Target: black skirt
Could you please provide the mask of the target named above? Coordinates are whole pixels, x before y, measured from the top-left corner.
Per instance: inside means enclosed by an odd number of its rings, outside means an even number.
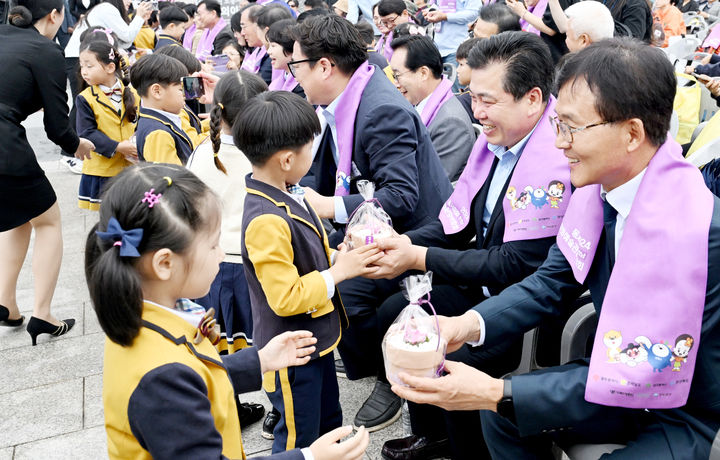
[[[56,195],[45,174],[31,176],[20,176],[0,175],[0,196],[4,197],[0,203],[0,232],[10,230],[26,223],[48,210],[57,200]]]

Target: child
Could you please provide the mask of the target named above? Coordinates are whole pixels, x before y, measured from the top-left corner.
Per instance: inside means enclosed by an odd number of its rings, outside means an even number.
[[[272,81],[269,86],[269,90],[279,90],[290,91],[304,98],[305,94],[304,91],[290,72],[287,65],[292,59],[292,54],[294,42],[292,35],[292,29],[296,22],[294,19],[283,19],[272,24],[269,28],[266,34],[266,38],[268,45],[267,52],[271,59],[271,63],[274,70],[279,71]]]
[[[100,193],[108,178],[116,175],[133,162],[137,162],[137,149],[130,140],[135,130],[137,111],[137,100],[135,91],[129,87],[123,61],[118,51],[107,41],[94,38],[97,34],[88,36],[81,46],[79,57],[80,72],[85,88],[76,96],[76,127],[79,135],[92,141],[95,147],[90,159],[83,162],[82,174],[79,187],[78,204],[81,209],[98,210],[100,202]],[[105,39],[105,34],[98,34]]]
[[[470,38],[461,43],[458,48],[456,54],[456,59],[458,64],[457,71],[457,82],[461,88],[467,88],[470,83],[471,77],[471,70],[467,62],[467,57],[474,46],[482,40],[478,38]],[[475,119],[471,104],[471,94],[467,89],[463,89],[457,96],[468,114],[472,123],[479,124],[479,121]]]
[[[161,48],[167,46],[177,46],[182,47],[181,39],[185,32],[185,28],[188,21],[188,15],[181,9],[173,4],[162,9],[159,13],[159,21],[162,31],[158,36],[157,42],[154,49],[156,51]]]
[[[312,162],[311,148],[313,139],[320,131],[319,121],[311,105],[299,96],[284,91],[262,93],[248,101],[234,123],[233,130],[235,142],[252,163],[252,175],[246,178],[247,192],[243,212],[243,239],[242,256],[252,304],[254,344],[260,348],[275,334],[300,327],[312,331],[318,341],[310,362],[304,366],[266,374],[263,385],[275,409],[280,412],[281,418],[274,430],[273,453],[309,445],[321,435],[341,425],[342,418],[333,352],[341,336],[341,329],[347,325],[347,318],[335,285],[349,278],[373,273],[377,268],[368,266],[382,256],[375,243],[347,252],[344,247],[339,251],[331,251],[320,219],[302,195],[303,190],[296,185],[309,169]]]
[[[274,338],[262,349],[251,347],[221,359],[211,342],[215,337],[209,312],[186,299],[206,295],[224,254],[219,245],[220,221],[220,203],[216,196],[191,172],[177,165],[142,164],[127,169],[112,181],[103,197],[99,221],[87,237],[85,271],[91,298],[101,326],[107,335],[104,353],[103,400],[109,458],[166,459],[244,458],[234,394],[260,388],[261,373],[306,363],[316,341],[308,331],[289,332]],[[334,443],[351,432],[351,427],[344,427],[317,441],[305,453],[298,450],[285,454],[283,458],[299,460],[310,454],[317,460],[336,458],[360,458],[369,439],[365,431],[343,443]]]
[[[132,84],[142,98],[136,134],[138,157],[143,161],[179,164],[185,164],[195,146],[189,136],[183,131],[180,114],[186,104],[181,79],[188,74],[185,66],[176,59],[160,54],[152,54],[141,58],[131,67],[130,76]]]

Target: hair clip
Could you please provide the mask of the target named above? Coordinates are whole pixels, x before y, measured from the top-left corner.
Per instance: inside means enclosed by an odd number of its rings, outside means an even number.
[[[165,179],[167,182],[168,187],[172,185],[172,179],[168,176],[164,176],[163,179]]]
[[[222,103],[218,103],[217,106],[222,110],[226,109],[225,108],[223,104]]]
[[[109,54],[108,53],[108,58],[112,63],[115,59],[115,53],[113,48],[111,48]]]
[[[109,218],[106,232],[96,231],[96,235],[101,239],[105,241],[114,241],[113,246],[120,247],[119,255],[122,257],[141,257],[138,251],[138,247],[142,240],[143,234],[143,229],[139,228],[128,230],[123,229],[115,217]]]
[[[108,41],[111,46],[114,46],[114,40],[112,36],[113,31],[109,28],[102,28],[104,29],[99,29],[95,31],[104,33],[107,37]]]
[[[141,202],[142,203],[148,203],[148,207],[152,209],[155,204],[157,204],[162,196],[162,194],[155,194],[154,192],[154,188],[151,188],[149,191],[145,192],[144,197]]]

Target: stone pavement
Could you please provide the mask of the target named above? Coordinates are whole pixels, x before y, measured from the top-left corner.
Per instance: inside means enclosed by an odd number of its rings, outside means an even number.
[[[29,118],[25,123],[31,143],[58,196],[63,222],[64,253],[60,275],[52,306],[54,315],[59,318],[75,318],[77,323],[69,333],[61,337],[39,336],[37,347],[32,347],[26,328],[0,328],[0,361],[2,367],[0,393],[0,460],[51,459],[107,459],[102,402],[102,367],[104,334],[100,328],[90,303],[83,270],[84,237],[97,220],[94,213],[77,208],[77,192],[80,176],[72,174],[59,161],[58,148],[47,140],[42,127],[42,114],[38,113]],[[354,382],[339,378],[341,403],[344,411],[344,424],[351,424],[357,410],[372,389],[373,382],[370,378]],[[32,312],[33,294],[31,265],[32,243],[19,280],[17,296],[21,310],[28,319]],[[272,443],[260,437],[261,423],[257,423],[242,432],[245,449],[248,455],[268,454]],[[371,441],[366,458],[379,460],[381,446],[385,440],[401,436],[401,425],[399,421],[387,428],[371,434]],[[262,402],[268,410],[270,405],[262,391],[241,396],[242,401]]]

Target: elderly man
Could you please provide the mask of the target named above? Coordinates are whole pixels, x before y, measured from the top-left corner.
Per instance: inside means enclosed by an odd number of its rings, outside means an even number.
[[[440,318],[440,328],[452,351],[468,342],[483,348],[506,342],[559,313],[569,300],[588,288],[600,319],[590,359],[502,380],[460,363],[445,362],[447,375],[438,379],[401,378],[411,387],[392,387],[401,397],[454,410],[481,410],[485,438],[494,458],[551,458],[551,444],[619,442],[628,444],[607,458],[637,459],[708,458],[713,437],[720,426],[720,381],[716,378],[720,357],[720,201],[708,191],[698,170],[682,159],[680,146],[667,136],[676,86],[673,67],[661,51],[634,41],[617,39],[600,42],[570,56],[558,76],[557,146],[563,149],[571,168],[571,181],[576,187],[555,245],[537,272],[457,318]]]
[[[241,14],[241,33],[249,47],[253,48],[253,51],[247,54],[242,62],[241,69],[256,74],[262,78],[267,84],[271,84],[273,71],[270,57],[262,40],[262,33],[257,24],[258,18],[263,12],[265,7],[258,5],[254,5],[244,10]]]
[[[201,61],[208,57],[212,54],[214,41],[217,36],[227,25],[226,21],[221,16],[221,4],[215,0],[202,0],[198,5],[197,13],[198,21],[204,30],[196,50],[195,54]]]
[[[471,123],[462,105],[452,92],[452,84],[442,73],[443,65],[441,56],[432,40],[428,37],[416,35],[398,37],[392,42],[393,54],[390,64],[393,71],[396,87],[420,114],[449,179],[453,181],[458,179],[472,148],[475,138],[475,133]]]
[[[507,31],[520,31],[521,29],[518,16],[506,5],[501,3],[494,3],[483,6],[480,10],[478,19],[474,22],[473,29],[473,36],[477,38],[485,38]]]
[[[566,24],[566,38],[565,42],[570,52],[578,51],[588,46],[592,43],[604,39],[613,37],[614,33],[614,20],[608,8],[602,3],[595,1],[582,1],[572,5],[565,10],[565,14],[568,18]]]

